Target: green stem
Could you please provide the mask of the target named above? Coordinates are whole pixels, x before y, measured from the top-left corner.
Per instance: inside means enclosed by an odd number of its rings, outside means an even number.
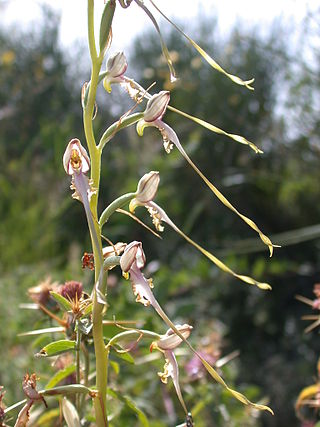
[[[91,162],[91,172],[92,186],[96,189],[96,193],[91,197],[90,206],[94,218],[97,218],[97,205],[99,189],[101,164],[101,151],[96,145],[93,127],[93,116],[95,105],[96,93],[99,80],[99,75],[103,58],[97,56],[94,32],[94,0],[88,0],[88,39],[91,58],[92,62],[91,81],[88,95],[88,99],[83,112],[83,117],[84,129]],[[96,292],[93,292],[93,334],[96,362],[96,387],[99,395],[94,399],[94,404],[97,427],[106,427],[108,424],[106,410],[107,376],[106,355],[102,323],[104,306],[98,302]],[[95,262],[95,284],[98,280],[102,265],[102,248],[100,228],[96,220],[94,224],[98,238],[98,247],[91,235],[92,245]],[[102,291],[105,290],[105,282]]]
[[[81,378],[80,365],[80,353],[81,337],[81,333],[79,329],[79,322],[77,319],[76,324],[76,381],[79,385],[80,383]],[[79,393],[76,396],[76,407],[78,412],[81,418],[80,396]]]
[[[136,193],[128,193],[124,195],[123,195],[116,199],[109,205],[107,207],[103,212],[100,217],[99,221],[100,229],[107,222],[109,218],[116,210],[117,209],[122,207],[131,201],[136,195]]]
[[[81,344],[81,349],[83,354],[84,362],[84,386],[87,387],[88,387],[89,382],[89,378],[90,362],[89,354],[88,350],[84,341],[82,341]],[[81,402],[81,407],[84,408],[85,400],[86,396],[84,395],[82,395]]]

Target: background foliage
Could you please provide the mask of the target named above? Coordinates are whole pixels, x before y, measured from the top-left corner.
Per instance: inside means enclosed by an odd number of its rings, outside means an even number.
[[[147,32],[138,37],[127,54],[129,65],[127,74],[147,86],[156,80],[156,91],[166,88],[172,90],[172,105],[231,132],[246,136],[264,150],[264,155],[256,155],[248,148],[206,131],[168,111],[165,119],[174,127],[187,151],[206,174],[240,210],[252,218],[283,247],[270,260],[264,248],[246,226],[216,200],[175,150],[170,155],[164,154],[158,132],[148,128],[142,140],[132,128],[118,134],[104,153],[101,201],[104,205],[118,195],[134,189],[139,178],[150,170],[160,170],[161,184],[157,200],[174,220],[195,240],[222,257],[235,269],[272,284],[273,292],[266,293],[242,284],[219,272],[170,230],[166,228],[162,241],[158,240],[128,218],[120,216],[112,220],[106,232],[110,240],[142,240],[159,299],[173,319],[194,324],[193,342],[215,351],[221,344],[223,356],[238,348],[242,355],[222,369],[224,376],[234,383],[252,399],[267,398],[276,416],[250,414],[204,377],[196,380],[190,378],[187,364],[182,380],[188,402],[195,410],[197,426],[300,426],[293,409],[295,398],[302,387],[312,383],[319,350],[315,332],[305,336],[300,316],[308,310],[293,298],[297,293],[311,297],[313,284],[319,280],[319,238],[320,232],[319,177],[319,126],[320,56],[310,48],[310,38],[318,40],[318,33],[306,18],[300,44],[294,48],[290,43],[290,30],[277,22],[263,38],[257,29],[236,28],[224,39],[218,39],[213,17],[199,17],[196,24],[188,24],[188,31],[230,71],[244,77],[256,77],[254,93],[236,86],[203,63],[175,32],[168,29],[166,36],[180,79],[172,88],[156,34]],[[0,381],[7,389],[6,402],[22,399],[21,378],[26,371],[37,371],[45,384],[51,367],[30,356],[38,351],[40,343],[16,335],[28,329],[45,325],[38,314],[21,309],[19,305],[27,300],[26,290],[49,275],[60,282],[70,279],[82,280],[88,287],[92,276],[82,272],[80,260],[83,252],[90,249],[82,207],[71,199],[61,160],[67,141],[76,136],[84,140],[81,122],[80,91],[83,82],[88,79],[88,64],[80,47],[68,53],[58,42],[58,18],[51,10],[45,10],[42,23],[36,30],[8,32],[0,30],[0,273],[1,366]],[[153,369],[145,367],[149,348],[138,347],[135,366],[118,361],[122,373],[113,375],[114,384],[148,414],[153,426],[173,425],[180,410],[171,391],[161,386],[155,372],[161,368],[161,361],[148,362]],[[129,287],[116,273],[110,276],[110,286],[108,318],[131,318],[158,328],[164,328],[157,319],[134,304]],[[114,87],[111,97],[99,92],[99,112],[95,124],[98,134],[129,107],[127,97]],[[123,427],[132,416],[125,404],[114,422]],[[313,62],[297,54],[307,48]],[[137,215],[149,221],[142,209]],[[183,356],[186,364],[191,357]]]

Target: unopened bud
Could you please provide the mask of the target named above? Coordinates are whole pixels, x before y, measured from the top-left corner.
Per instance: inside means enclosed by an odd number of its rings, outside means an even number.
[[[157,94],[153,95],[148,102],[144,114],[144,118],[145,122],[153,122],[156,120],[161,120],[165,112],[167,107],[170,100],[170,92],[168,91],[162,91]]]
[[[106,258],[113,256],[118,256],[123,252],[127,245],[126,244],[126,243],[121,242],[117,242],[115,245],[103,247],[102,251],[103,253],[103,257]]]
[[[136,207],[140,205],[144,205],[149,202],[152,201],[155,196],[156,195],[160,179],[159,172],[157,171],[151,171],[143,176],[140,180],[138,184],[136,193],[135,198],[132,199],[129,206],[129,211],[134,212]]]
[[[127,69],[128,64],[124,52],[117,52],[108,58],[106,67],[107,75],[103,82],[104,87],[110,94],[111,90],[111,83],[119,83],[123,80],[122,77]]]
[[[157,348],[163,351],[169,350],[173,350],[181,344],[182,340],[172,329],[169,329],[160,339],[152,344],[151,348]],[[183,324],[185,325],[176,325],[177,330],[181,333],[182,336],[186,339],[189,337],[193,327],[187,324]]]
[[[125,273],[129,272],[132,267],[133,267],[135,263],[139,269],[143,268],[145,264],[146,260],[144,252],[142,248],[142,243],[140,242],[134,241],[127,245],[127,246],[123,254],[120,259],[120,265],[123,272]]]
[[[151,171],[143,176],[140,180],[137,187],[136,197],[139,202],[143,204],[152,201],[156,194],[158,187],[160,179],[159,172],[157,171]]]
[[[63,157],[63,165],[65,170],[67,174],[72,175],[80,172],[85,173],[89,171],[90,165],[90,160],[86,150],[81,144],[80,139],[73,138],[68,144]]]

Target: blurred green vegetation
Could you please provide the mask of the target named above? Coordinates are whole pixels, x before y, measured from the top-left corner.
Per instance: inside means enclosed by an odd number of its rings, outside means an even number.
[[[245,78],[255,77],[254,93],[236,85],[207,66],[175,31],[168,29],[165,34],[179,77],[174,87],[170,84],[156,34],[148,31],[136,39],[127,55],[129,66],[126,76],[133,77],[146,87],[156,80],[154,91],[170,88],[172,105],[231,132],[245,136],[264,150],[264,155],[257,155],[247,147],[205,130],[169,111],[164,119],[176,130],[183,145],[194,161],[236,207],[251,218],[282,247],[270,260],[266,250],[251,230],[216,200],[175,149],[169,156],[162,149],[161,136],[153,129],[146,129],[144,137],[140,139],[132,128],[119,133],[105,150],[102,168],[101,209],[118,195],[134,190],[140,177],[150,170],[160,170],[161,183],[157,200],[175,222],[196,241],[221,257],[235,270],[272,284],[273,292],[266,292],[247,286],[219,271],[167,227],[160,242],[130,219],[120,215],[112,219],[104,233],[113,241],[142,240],[157,297],[173,319],[194,324],[193,341],[197,346],[221,341],[223,356],[238,348],[242,355],[222,369],[223,376],[254,400],[266,398],[276,415],[258,415],[247,410],[205,378],[192,380],[182,368],[182,383],[188,405],[194,409],[196,426],[253,426],[279,427],[300,425],[294,414],[294,401],[301,388],[312,383],[320,348],[315,332],[304,336],[301,316],[309,310],[293,298],[298,293],[311,298],[313,284],[319,280],[320,177],[319,158],[319,128],[320,56],[310,48],[309,40],[319,40],[319,34],[306,18],[299,46],[292,45],[291,30],[276,23],[264,37],[257,29],[238,27],[223,39],[219,39],[214,18],[200,18],[185,26],[201,45],[229,70]],[[6,403],[22,399],[21,379],[26,371],[37,371],[44,385],[49,375],[49,364],[32,356],[42,346],[16,334],[48,325],[41,315],[19,308],[19,304],[27,301],[27,289],[49,276],[62,283],[68,279],[82,280],[90,290],[92,276],[81,271],[81,254],[90,249],[85,217],[81,204],[73,200],[61,161],[66,144],[73,136],[84,140],[81,119],[80,90],[89,75],[88,53],[79,47],[67,52],[58,42],[59,18],[47,9],[40,24],[32,31],[17,30],[12,33],[0,29],[0,292],[1,350],[0,383],[7,387]],[[132,398],[147,414],[152,426],[174,425],[176,412],[182,416],[172,388],[161,386],[156,374],[162,367],[162,360],[142,363],[149,353],[147,345],[135,351],[136,365],[120,364],[120,375],[113,371],[111,385]],[[115,271],[110,277],[108,318],[138,320],[160,332],[166,331],[151,311],[134,304],[130,288]],[[94,124],[98,135],[131,106],[126,95],[116,86],[109,97],[101,89],[98,95],[98,114]],[[114,426],[125,426],[133,413],[111,402],[119,413]],[[148,223],[146,212],[137,210],[137,215]],[[302,48],[308,49],[309,55],[298,55]],[[190,360],[190,356],[180,356],[182,361]]]

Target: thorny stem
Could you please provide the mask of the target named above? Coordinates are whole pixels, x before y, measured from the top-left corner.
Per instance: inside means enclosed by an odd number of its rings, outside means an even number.
[[[96,145],[92,122],[93,120],[97,87],[99,80],[99,74],[103,58],[97,56],[94,31],[94,0],[88,0],[88,39],[91,59],[92,63],[91,80],[87,102],[84,108],[83,117],[84,129],[91,162],[91,174],[92,186],[96,189],[96,193],[91,197],[90,206],[94,220],[97,218],[97,205],[99,189],[101,162],[101,151]],[[94,404],[97,427],[106,427],[108,424],[106,412],[107,372],[106,362],[107,363],[102,324],[104,306],[98,303],[96,292],[93,292],[93,335],[96,363],[96,387],[99,395],[94,399]],[[100,228],[96,220],[94,224],[98,238],[99,248],[96,244],[91,232],[92,247],[95,261],[95,284],[98,280],[101,268],[102,248]],[[104,282],[102,291],[104,293],[106,284]]]

